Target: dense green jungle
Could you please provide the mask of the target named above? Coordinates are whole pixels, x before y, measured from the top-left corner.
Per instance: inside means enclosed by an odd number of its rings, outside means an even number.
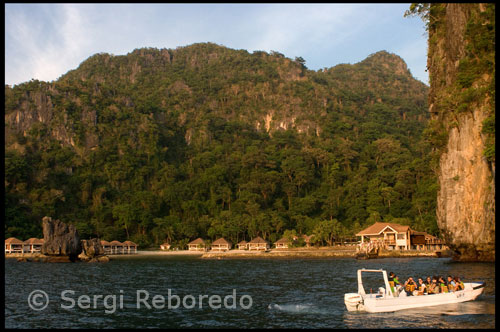
[[[221,235],[234,243],[259,235],[270,241],[294,234],[313,234],[317,244],[330,245],[339,239],[349,237],[376,221],[394,222],[437,235],[436,206],[438,154],[433,147],[444,139],[428,128],[428,86],[414,78],[401,57],[384,51],[374,53],[359,63],[339,65],[315,71],[308,69],[303,58],[290,59],[278,52],[236,50],[212,43],[200,43],[174,49],[141,48],[126,55],[96,54],[53,82],[31,81],[11,87],[5,85],[5,237],[42,237],[42,217],[47,216],[76,225],[81,238],[98,237],[105,240],[132,240],[144,249],[168,241],[181,247],[198,236],[212,241]]]

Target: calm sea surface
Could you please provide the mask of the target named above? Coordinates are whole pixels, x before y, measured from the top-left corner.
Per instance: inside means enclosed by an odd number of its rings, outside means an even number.
[[[208,260],[187,256],[178,257],[164,256],[133,256],[99,264],[83,263],[20,263],[12,259],[5,260],[5,328],[12,328],[495,328],[495,265],[490,263],[455,263],[446,258],[389,258],[360,261],[350,258],[298,259],[250,259]],[[362,268],[382,268],[396,273],[402,280],[410,276],[416,277],[439,274],[445,276],[449,274],[461,276],[463,281],[486,281],[485,291],[477,300],[460,304],[375,314],[346,312],[343,300],[344,293],[357,292],[356,270]],[[50,300],[43,310],[33,310],[27,300],[31,293],[32,307],[39,309],[46,305],[44,294],[36,291],[44,291]]]

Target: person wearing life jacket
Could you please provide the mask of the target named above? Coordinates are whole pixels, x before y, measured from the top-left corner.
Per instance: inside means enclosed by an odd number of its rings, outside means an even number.
[[[454,280],[451,276],[450,274],[447,278],[447,283],[448,291],[450,292],[454,292],[456,287],[456,284]]]
[[[456,277],[454,278],[455,282],[455,291],[463,290],[464,288],[464,284],[460,279],[459,277]]]
[[[424,283],[422,278],[419,278],[418,281],[417,295],[422,295],[427,294],[427,288],[425,283]]]
[[[437,283],[437,278],[435,277],[433,277],[430,285],[427,290],[428,290],[428,294],[438,294],[440,291],[439,287]]]
[[[412,277],[409,277],[407,281],[405,282],[404,286],[403,286],[405,290],[409,295],[413,295],[413,293],[417,287],[417,285],[415,281],[414,281]]]
[[[401,285],[400,284],[400,283],[397,276],[392,272],[389,273],[389,277],[388,279],[391,290],[392,293],[395,294],[397,290],[397,286]]]
[[[441,275],[438,280],[439,285],[441,290],[441,293],[448,293],[448,288],[446,283],[443,277]]]

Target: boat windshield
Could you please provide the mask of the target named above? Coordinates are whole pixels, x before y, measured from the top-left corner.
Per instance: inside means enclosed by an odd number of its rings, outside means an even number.
[[[386,271],[382,270],[376,270],[362,269],[358,271],[358,294],[375,294],[379,293],[384,294],[389,294],[390,292],[388,285],[387,275]]]

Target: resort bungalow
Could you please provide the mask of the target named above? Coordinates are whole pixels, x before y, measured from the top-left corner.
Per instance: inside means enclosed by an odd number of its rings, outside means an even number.
[[[123,253],[130,254],[136,254],[137,252],[137,244],[131,241],[128,240],[123,242]]]
[[[211,250],[218,251],[226,251],[231,249],[232,245],[232,243],[228,241],[223,238],[220,238],[216,240],[211,244]]]
[[[205,242],[203,239],[199,238],[198,238],[188,243],[188,250],[193,251],[205,251]]]
[[[171,248],[171,244],[166,242],[162,244],[161,243],[160,248],[162,250],[169,250]]]
[[[41,252],[41,248],[44,242],[44,240],[43,239],[33,238],[27,239],[29,240],[24,241],[24,252],[34,253],[39,252]]]
[[[248,250],[268,250],[270,247],[269,242],[265,240],[260,237],[257,237],[248,242]]]
[[[244,240],[242,241],[241,241],[236,245],[239,250],[247,250],[248,248],[248,242]]]
[[[289,248],[290,244],[290,240],[288,238],[284,237],[274,242],[274,244],[276,249],[282,249]]]
[[[410,249],[410,235],[411,231],[410,227],[392,223],[380,222],[376,222],[376,223],[363,230],[355,235],[361,237],[361,246],[364,246],[366,242],[373,246],[386,248],[390,250],[398,249],[401,250],[406,250]]]
[[[5,253],[24,253],[24,246],[23,241],[13,237],[12,237],[5,240]]]
[[[425,249],[430,250],[444,250],[448,249],[448,247],[443,240],[436,237],[432,235],[426,233],[425,236]]]
[[[111,254],[120,254],[124,253],[124,249],[123,251],[124,246],[122,243],[116,240],[110,242],[111,248]]]
[[[103,247],[105,255],[106,254],[111,254],[111,246],[110,242],[103,240],[100,241],[102,247]]]

